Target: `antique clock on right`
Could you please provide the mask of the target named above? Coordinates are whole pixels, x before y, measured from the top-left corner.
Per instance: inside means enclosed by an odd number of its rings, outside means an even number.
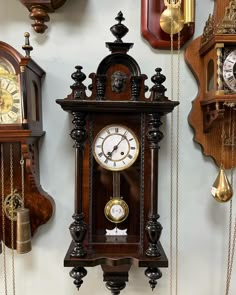
[[[74,127],[71,132],[71,136],[74,141],[75,153],[75,208],[73,216],[74,221],[70,226],[71,235],[73,240],[69,248],[64,261],[65,267],[74,267],[70,273],[78,290],[82,283],[82,279],[87,273],[85,267],[91,267],[101,265],[106,283],[106,287],[114,294],[119,294],[126,284],[129,270],[132,265],[146,268],[145,273],[153,289],[161,275],[160,267],[168,267],[168,261],[160,240],[162,226],[159,221],[158,202],[158,157],[159,143],[164,136],[160,130],[162,117],[173,110],[179,103],[169,100],[165,95],[166,88],[162,85],[166,79],[160,68],[156,68],[156,73],[151,79],[154,84],[150,89],[151,95],[147,98],[144,93],[148,90],[144,83],[147,78],[140,70],[139,64],[127,53],[134,43],[123,43],[122,38],[128,31],[127,27],[122,24],[123,15],[120,11],[115,19],[119,22],[111,27],[111,31],[116,38],[115,42],[107,42],[106,46],[112,52],[100,62],[96,72],[91,74],[92,84],[88,87],[92,94],[87,96],[86,87],[83,82],[86,78],[81,66],[76,66],[76,72],[71,75],[75,83],[71,86],[72,92],[64,99],[58,99],[57,103],[66,111],[72,114]]]
[[[236,16],[236,0],[216,0],[213,15],[210,15],[206,22],[203,34],[190,43],[185,52],[185,59],[197,79],[199,91],[196,98],[193,103],[191,111],[189,115],[189,122],[194,130],[194,140],[200,144],[204,154],[213,158],[217,166],[222,166],[226,169],[232,168],[236,166],[236,157],[234,157],[235,145],[235,127],[236,119],[235,115],[236,93],[236,26],[235,22]]]

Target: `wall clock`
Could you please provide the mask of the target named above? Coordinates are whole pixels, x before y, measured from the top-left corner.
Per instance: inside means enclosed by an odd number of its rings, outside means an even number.
[[[44,33],[48,27],[45,23],[45,22],[49,22],[50,18],[48,14],[49,13],[55,12],[55,10],[61,7],[66,1],[67,0],[20,0],[20,1],[29,11],[30,13],[29,18],[35,21],[32,25],[32,26],[37,33]]]
[[[162,0],[158,1],[154,0],[141,0],[141,31],[142,35],[150,44],[153,48],[167,49],[171,49],[171,41],[170,37],[171,31],[171,24],[172,24],[173,36],[173,46],[176,50],[178,47],[178,32],[180,32],[180,46],[182,46],[193,36],[195,27],[194,25],[195,13],[195,0]],[[172,23],[173,18],[173,25]]]
[[[194,130],[194,140],[200,144],[205,155],[212,157],[218,166],[222,164],[226,169],[236,166],[236,158],[232,159],[232,145],[235,145],[231,138],[235,138],[235,134],[230,133],[230,129],[232,130],[234,122],[231,115],[233,111],[236,99],[235,76],[235,58],[236,40],[235,36],[236,28],[234,22],[236,1],[224,1],[215,1],[214,14],[209,16],[202,35],[196,39],[186,48],[185,59],[198,81],[199,87],[199,91],[197,96],[193,103],[192,109],[189,115],[189,122]],[[224,132],[222,144],[222,127]],[[222,160],[222,148],[224,153]]]
[[[236,218],[233,225],[232,197],[233,195],[232,185],[233,181],[233,169],[236,165],[235,150],[235,128],[236,118],[235,114],[236,94],[235,81],[236,75],[235,70],[236,58],[235,54],[236,38],[236,27],[235,23],[236,13],[236,0],[216,0],[214,6],[214,13],[209,15],[202,35],[196,39],[186,48],[185,55],[185,59],[197,80],[198,84],[198,92],[197,96],[193,102],[191,111],[189,115],[189,122],[194,131],[194,140],[201,145],[204,154],[211,157],[219,168],[219,173],[211,189],[211,193],[216,201],[223,203],[230,201],[229,210],[229,223],[228,230],[229,234],[228,243],[228,249],[226,277],[226,294],[229,294],[234,258],[234,252],[236,241]],[[229,182],[225,169],[230,169],[231,178]]]
[[[29,42],[29,34],[26,32],[25,37],[26,42],[23,48],[26,53],[25,57],[8,44],[0,41],[0,142],[1,182],[0,239],[4,245],[15,250],[18,244],[18,252],[23,253],[25,250],[25,241],[21,239],[24,235],[24,224],[21,228],[18,238],[16,234],[17,222],[17,212],[24,209],[21,221],[22,225],[25,217],[26,210],[29,210],[31,230],[30,234],[33,235],[38,227],[48,221],[52,215],[53,211],[53,199],[41,188],[39,177],[38,144],[40,139],[44,134],[42,127],[42,112],[41,89],[41,83],[45,73],[34,61],[30,56],[30,51],[33,49]]]
[[[86,267],[101,265],[106,283],[106,287],[114,294],[119,294],[128,280],[128,272],[132,265],[146,268],[145,273],[149,279],[151,287],[155,287],[157,279],[161,278],[161,272],[159,268],[168,266],[168,261],[160,240],[162,227],[159,221],[158,202],[158,154],[159,144],[164,134],[160,131],[161,117],[172,111],[179,102],[171,101],[165,96],[166,89],[163,84],[166,78],[159,67],[152,79],[153,85],[150,90],[150,96],[146,97],[147,86],[143,83],[148,77],[140,72],[139,64],[127,53],[134,43],[124,43],[122,39],[129,29],[121,22],[125,19],[120,11],[116,18],[118,23],[111,27],[111,31],[116,38],[114,42],[107,42],[106,46],[112,52],[101,61],[95,73],[89,74],[92,82],[89,88],[91,95],[86,94],[86,87],[83,82],[86,78],[81,66],[76,66],[76,71],[71,75],[75,83],[71,86],[72,92],[64,99],[58,99],[57,103],[66,111],[72,114],[74,127],[71,132],[71,136],[74,141],[75,153],[75,205],[73,217],[74,220],[70,226],[72,241],[64,260],[64,266],[73,268],[70,274],[79,290],[82,280],[87,273]]]

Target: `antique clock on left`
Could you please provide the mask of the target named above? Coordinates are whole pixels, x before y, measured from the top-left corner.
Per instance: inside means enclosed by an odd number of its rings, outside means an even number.
[[[38,144],[39,140],[44,134],[42,127],[41,83],[45,74],[44,70],[31,59],[30,52],[33,49],[29,42],[29,34],[25,32],[25,45],[22,47],[26,53],[25,57],[12,47],[4,42],[0,42],[0,165],[1,169],[0,174],[1,199],[0,206],[0,240],[4,248],[6,246],[10,248],[15,249],[20,253],[27,253],[30,249],[30,238],[39,226],[47,222],[53,214],[53,200],[41,187],[39,177]]]

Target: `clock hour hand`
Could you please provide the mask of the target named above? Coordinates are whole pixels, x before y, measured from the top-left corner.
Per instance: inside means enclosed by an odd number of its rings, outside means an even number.
[[[123,140],[126,139],[126,135],[125,137],[126,133],[125,131],[125,134],[121,135],[122,137],[120,141],[119,141],[117,145],[114,146],[112,151],[107,153],[107,155],[110,159],[111,158],[114,151],[118,149],[118,147]]]

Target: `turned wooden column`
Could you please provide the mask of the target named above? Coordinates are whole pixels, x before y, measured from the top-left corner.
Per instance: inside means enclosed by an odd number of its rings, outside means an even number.
[[[150,171],[150,198],[149,200],[150,208],[148,220],[146,226],[146,231],[149,244],[146,252],[146,256],[157,257],[161,255],[157,245],[159,241],[162,230],[162,226],[158,221],[159,217],[158,210],[158,157],[159,143],[163,136],[163,135],[159,128],[162,124],[160,118],[160,114],[157,113],[153,114],[148,114],[148,127],[147,136],[149,144],[150,152],[150,160],[151,164]]]
[[[83,206],[83,157],[84,145],[87,138],[87,133],[85,129],[85,125],[86,123],[85,119],[86,115],[85,113],[77,112],[72,112],[74,118],[72,122],[75,127],[71,132],[71,136],[75,143],[74,145],[75,151],[75,177],[74,208],[74,212],[73,216],[74,222],[70,226],[70,230],[73,241],[74,239],[75,246],[71,252],[71,256],[76,257],[82,257],[86,255],[86,251],[83,246],[83,241],[85,237],[87,230],[87,226],[84,221]]]

